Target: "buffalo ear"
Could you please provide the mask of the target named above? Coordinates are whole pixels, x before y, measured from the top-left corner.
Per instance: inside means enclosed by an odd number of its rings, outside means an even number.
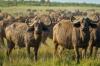
[[[97,28],[97,24],[93,23],[90,23],[90,26],[93,28]]]
[[[29,27],[27,30],[27,32],[29,32],[34,31],[34,27]]]
[[[73,26],[78,28],[79,27],[81,26],[80,22],[76,22],[78,23],[74,23]]]

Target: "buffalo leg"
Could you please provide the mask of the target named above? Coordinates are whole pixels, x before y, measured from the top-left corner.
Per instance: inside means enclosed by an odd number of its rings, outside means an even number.
[[[86,48],[82,48],[82,58],[86,58]]]
[[[78,47],[76,46],[74,46],[74,49],[76,57],[76,62],[79,63],[79,57],[80,59]]]
[[[92,41],[89,41],[89,45],[87,49],[88,53],[88,56],[91,57],[92,56],[93,46],[93,45]]]
[[[34,55],[35,53],[34,57],[35,61],[37,61],[38,49],[40,47],[34,47]]]
[[[9,58],[10,53],[11,53],[13,48],[8,48],[7,51],[7,55]]]
[[[27,51],[29,58],[30,56],[30,48],[31,47],[27,46]]]
[[[4,41],[3,38],[4,37],[0,38],[0,47],[1,49],[4,45]]]
[[[60,46],[59,49],[59,56],[61,59],[62,54],[64,50],[64,47]]]
[[[98,48],[98,47],[93,47],[93,55],[95,59],[97,54]]]
[[[48,37],[48,33],[44,32],[43,33],[42,43],[45,45],[47,45],[46,41]]]
[[[9,57],[9,56],[12,51],[14,47],[13,43],[12,45],[9,45],[7,49],[7,54],[6,52],[8,59]]]
[[[58,45],[59,44],[55,43],[55,48],[54,53],[56,56],[57,53]]]
[[[4,42],[4,38],[2,38],[2,42],[3,46],[5,46]]]

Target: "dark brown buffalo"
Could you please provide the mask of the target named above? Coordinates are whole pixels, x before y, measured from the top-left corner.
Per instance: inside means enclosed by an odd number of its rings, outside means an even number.
[[[5,12],[0,12],[0,21],[3,20],[10,20],[14,21],[14,17],[12,15]]]
[[[100,15],[99,15],[95,13],[96,14],[92,14],[90,18],[90,19],[95,21],[90,21],[97,25],[93,26],[96,28],[93,28],[89,31],[91,31],[90,36],[90,38],[88,48],[89,55],[91,58],[93,52],[94,54],[93,55],[95,59],[99,46],[100,48],[100,16],[99,18]]]
[[[0,21],[0,47],[3,47],[4,45],[4,40],[3,40],[5,37],[5,29],[8,25],[12,24],[14,20],[11,18],[12,19],[8,18],[10,19],[4,19]]]
[[[39,20],[35,20],[34,22],[29,25],[28,25],[25,23],[14,23],[6,28],[5,33],[6,31],[6,38],[8,43],[6,44],[8,45],[7,48],[8,46],[7,53],[8,58],[13,48],[15,48],[17,46],[21,48],[24,47],[26,47],[28,53],[30,56],[30,47],[33,47],[34,49],[35,55],[34,59],[35,58],[36,61],[37,59],[38,48],[39,48],[42,37],[42,31],[44,31],[47,27],[44,23]]]
[[[43,14],[43,15],[38,16],[36,18],[40,18],[40,19],[44,24],[48,25],[48,28],[47,29],[45,29],[45,31],[44,30],[42,36],[43,36],[42,41],[43,44],[46,44],[46,41],[49,36],[50,38],[52,37],[52,28],[53,28],[53,23],[52,23],[52,20],[51,17],[49,15]],[[35,18],[30,21],[34,21]],[[51,23],[51,24],[50,24]],[[50,25],[49,24],[50,24]]]
[[[73,48],[75,52],[77,64],[79,61],[80,57],[79,52],[79,48],[85,49],[82,51],[82,54],[83,52],[82,56],[85,56],[83,55],[85,53],[83,51],[87,51],[86,50],[90,37],[90,33],[89,29],[91,28],[95,28],[94,27],[95,24],[92,24],[89,20],[89,18],[83,18],[79,20],[70,20],[72,21],[68,20],[63,20],[56,24],[53,29],[53,40],[55,47],[55,53],[57,53],[57,49],[59,45],[63,47],[63,48],[72,49]]]

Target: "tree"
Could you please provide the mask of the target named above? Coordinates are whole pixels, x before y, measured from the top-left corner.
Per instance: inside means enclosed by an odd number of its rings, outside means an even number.
[[[50,3],[50,0],[41,0],[42,3],[46,3],[44,2]]]
[[[16,7],[17,5],[17,0],[14,0],[15,4]]]
[[[24,0],[22,0],[21,1],[24,5]]]
[[[50,3],[50,0],[47,0],[47,3]]]
[[[45,3],[45,0],[41,0],[42,3]]]

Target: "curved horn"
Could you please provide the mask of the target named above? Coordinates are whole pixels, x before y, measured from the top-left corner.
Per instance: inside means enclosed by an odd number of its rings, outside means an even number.
[[[91,23],[95,23],[94,24],[99,22],[100,20],[100,18],[97,14],[96,18],[98,18],[96,20],[90,19]]]
[[[37,16],[35,16],[34,19],[35,20],[39,17]]]
[[[79,20],[76,20],[72,22],[74,24],[80,22]]]
[[[97,23],[100,21],[99,16],[97,16],[97,20],[95,22],[95,20],[92,22]]]
[[[29,24],[29,26],[33,26],[37,21],[36,19],[34,22]]]
[[[28,26],[33,26],[35,22],[36,24],[37,21],[37,16],[32,19],[30,19],[30,23],[27,23]]]

